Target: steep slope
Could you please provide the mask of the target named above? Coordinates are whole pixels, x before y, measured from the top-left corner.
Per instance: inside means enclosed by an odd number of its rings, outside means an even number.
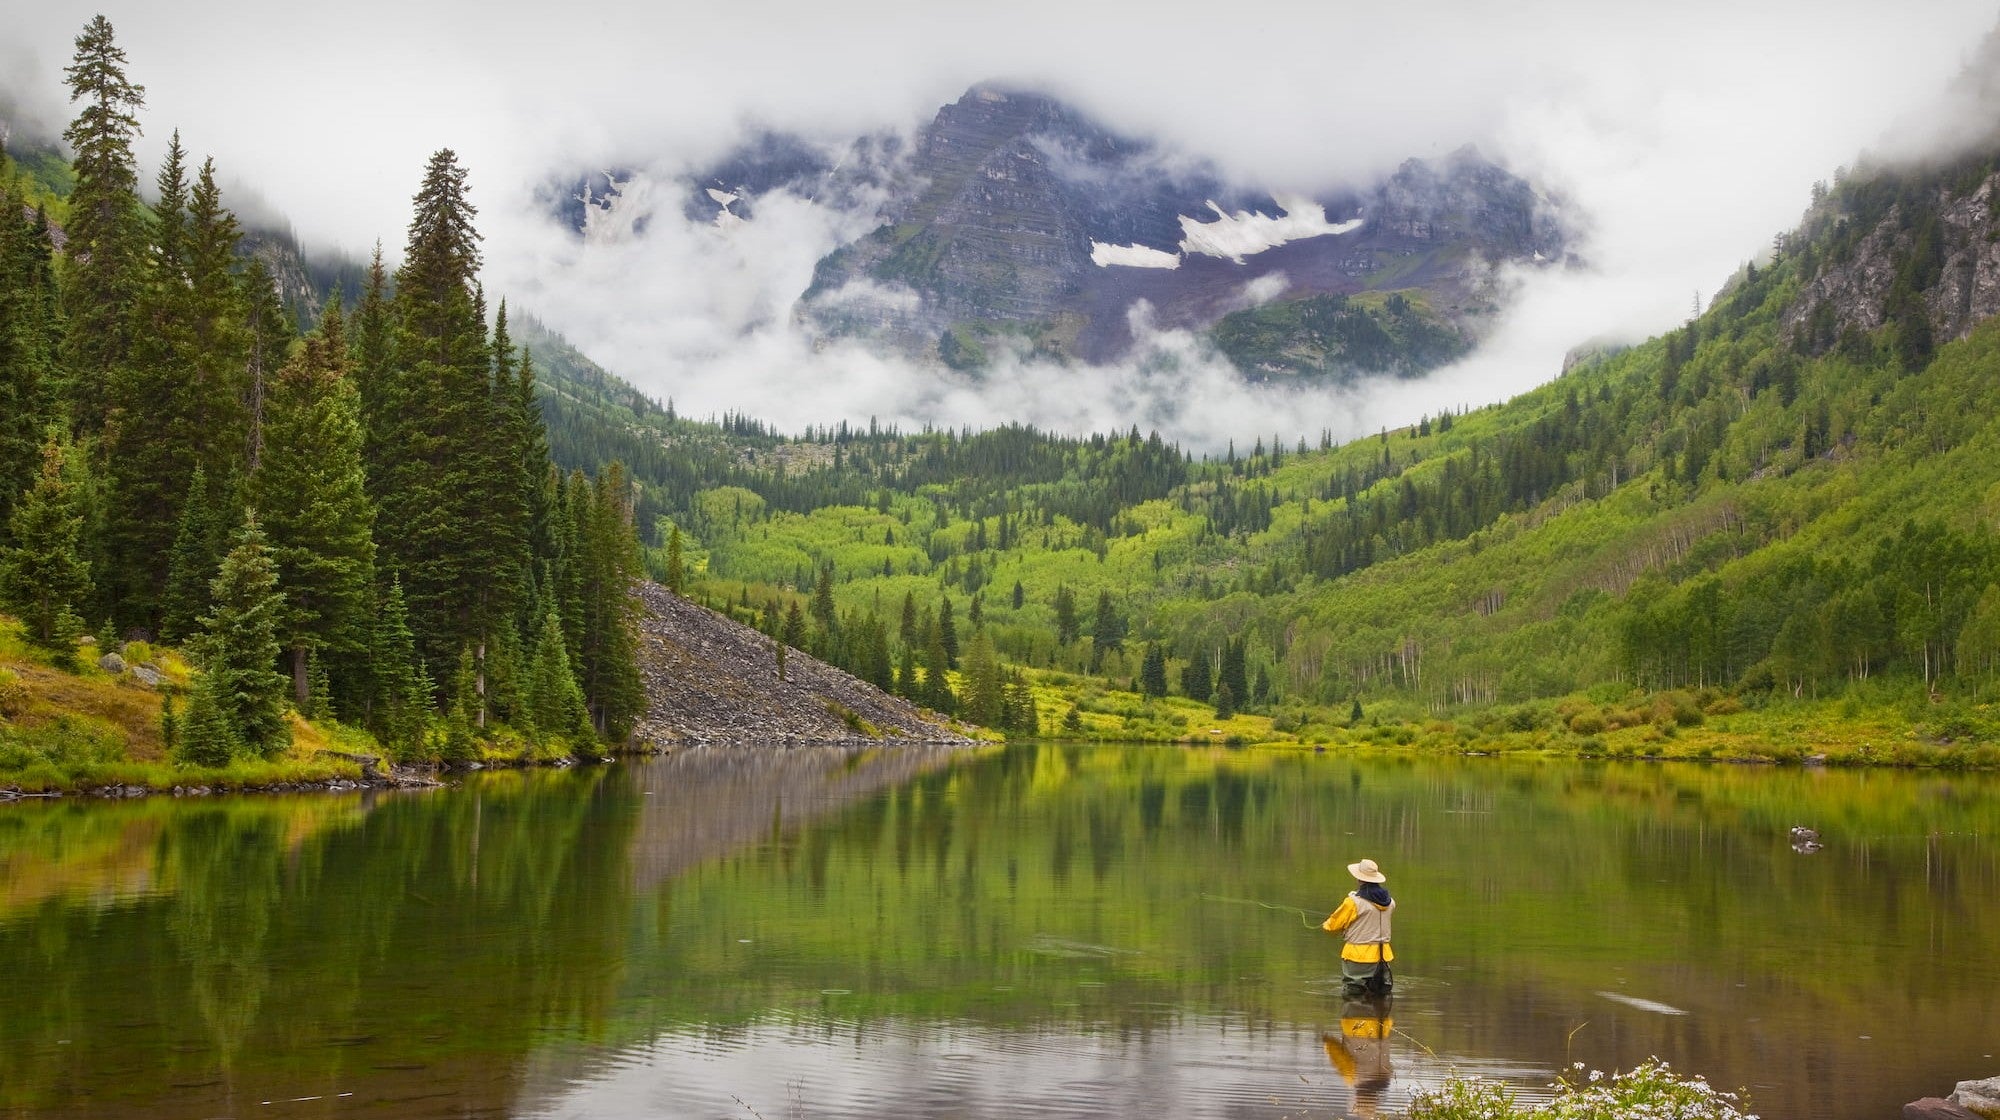
[[[970,744],[971,740],[959,729],[802,652],[789,650],[781,671],[774,642],[756,630],[724,618],[651,582],[640,587],[646,611],[642,624],[641,666],[649,704],[635,737],[653,745],[743,742],[798,744],[874,743]]]

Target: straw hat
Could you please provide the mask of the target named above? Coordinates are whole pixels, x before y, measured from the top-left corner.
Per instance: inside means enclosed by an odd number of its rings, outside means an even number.
[[[1372,883],[1382,883],[1386,881],[1386,877],[1379,869],[1375,861],[1371,859],[1365,858],[1356,863],[1349,864],[1348,869],[1352,876],[1360,881]]]

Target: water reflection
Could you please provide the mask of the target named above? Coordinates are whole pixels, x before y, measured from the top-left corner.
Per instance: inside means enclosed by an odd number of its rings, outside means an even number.
[[[0,813],[0,975],[33,980],[0,985],[0,1112],[8,1115],[751,1116],[1002,1115],[1371,1116],[1400,1110],[1413,1088],[1456,1071],[1510,1076],[1532,1091],[1572,1059],[1611,1069],[1657,1054],[1726,1086],[1747,1085],[1767,1116],[1873,1116],[1989,1068],[2000,1031],[2000,811],[1992,778],[1709,767],[1611,766],[1039,745],[987,751],[695,751],[636,766],[481,777],[462,788],[421,794],[17,806]],[[1398,982],[1394,1005],[1342,1000],[1337,939],[1315,928],[1351,885],[1344,865],[1366,853],[1396,875]],[[1822,851],[1793,852],[1790,827],[1816,827]]]

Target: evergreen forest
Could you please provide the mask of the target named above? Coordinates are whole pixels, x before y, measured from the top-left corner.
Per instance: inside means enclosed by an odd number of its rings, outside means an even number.
[[[0,606],[19,622],[0,638],[22,649],[24,670],[0,672],[0,710],[20,701],[34,668],[144,670],[159,688],[158,736],[173,762],[213,768],[285,758],[296,737],[385,751],[394,760],[473,760],[498,743],[559,756],[625,740],[642,708],[636,661],[637,607],[628,589],[640,570],[632,481],[615,461],[564,472],[552,464],[535,366],[478,282],[482,248],[467,170],[447,148],[422,167],[401,266],[390,274],[378,250],[360,291],[332,287],[303,325],[222,197],[213,160],[198,159],[175,132],[143,198],[134,154],[146,98],[108,21],[98,16],[79,33],[66,77],[76,115],[63,136],[70,160],[0,158]],[[0,735],[5,769],[122,752],[104,721],[66,713],[51,727]]]

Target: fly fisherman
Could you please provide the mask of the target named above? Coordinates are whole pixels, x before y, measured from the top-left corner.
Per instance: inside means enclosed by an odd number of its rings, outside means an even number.
[[[1395,959],[1391,944],[1391,917],[1396,904],[1383,884],[1387,879],[1372,859],[1365,858],[1347,866],[1359,885],[1326,920],[1322,928],[1331,933],[1345,931],[1346,942],[1341,954],[1344,993],[1350,998],[1363,995],[1386,996],[1394,985],[1390,963]]]

